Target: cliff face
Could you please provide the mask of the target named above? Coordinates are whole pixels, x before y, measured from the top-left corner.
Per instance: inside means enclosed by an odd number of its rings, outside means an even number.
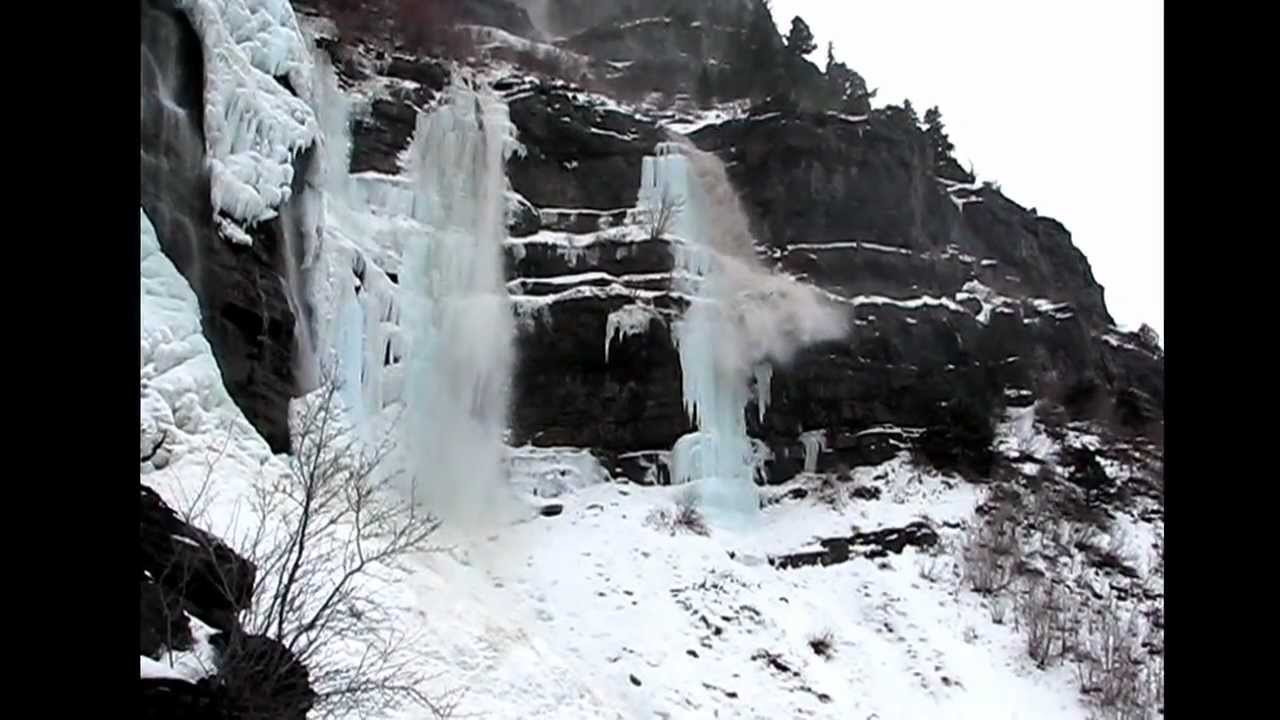
[[[289,286],[299,274],[302,258],[287,252],[284,232],[303,231],[285,226],[298,221],[292,207],[304,195],[312,156],[306,151],[295,160],[292,202],[286,202],[273,219],[238,228],[253,240],[249,245],[230,241],[219,224],[235,222],[217,215],[211,201],[211,185],[205,135],[205,64],[200,39],[187,16],[170,0],[145,0],[141,5],[141,205],[154,224],[163,249],[199,296],[203,326],[229,392],[272,449],[281,453],[289,448],[287,405],[300,389],[297,375],[298,315],[311,312],[304,302],[291,305],[290,296],[305,297],[306,288]]]
[[[848,338],[808,348],[773,374],[771,404],[762,419],[749,407],[749,430],[774,448],[773,479],[793,474],[803,431],[824,430],[833,453],[823,463],[872,461],[898,442],[952,449],[938,462],[986,470],[991,417],[1000,407],[1052,396],[1079,417],[1107,414],[1128,430],[1145,431],[1163,421],[1162,353],[1115,329],[1088,263],[1061,224],[1032,212],[961,172],[943,172],[923,133],[898,110],[877,110],[863,117],[782,108],[698,122],[689,139],[722,160],[755,230],[759,255],[769,264],[819,287],[848,312]],[[494,86],[506,97],[524,150],[507,167],[513,193],[506,269],[521,320],[513,403],[513,442],[594,447],[624,467],[635,453],[666,450],[691,427],[682,407],[680,366],[670,327],[687,302],[671,290],[672,249],[668,242],[627,237],[628,211],[636,205],[641,163],[671,128],[687,128],[691,110],[621,104],[568,82],[536,77],[514,68]],[[156,138],[144,142],[144,207],[161,223],[189,223],[192,231],[159,234],[195,238],[194,246],[167,241],[165,249],[200,291],[209,334],[234,396],[267,437],[280,444],[283,413],[296,379],[291,376],[295,321],[279,279],[285,276],[278,227],[256,227],[251,249],[219,241],[200,206],[202,176],[175,177],[165,169],[193,151]],[[302,0],[296,6],[332,58],[343,86],[359,88],[364,101],[353,122],[352,172],[401,173],[399,156],[409,144],[418,110],[428,109],[451,75],[446,62],[421,51],[395,22],[401,4],[387,0]],[[628,87],[624,71],[642,61],[725,57],[745,2],[710,3],[672,13],[645,2],[577,7],[567,0],[522,5],[490,0],[465,6],[442,3],[446,16],[547,40],[528,20],[561,15],[560,40],[520,48],[521,58],[566,49],[588,59],[580,79],[593,88]],[[641,296],[656,309],[647,329],[606,338],[611,317]],[[198,75],[165,80],[198,95]],[[503,49],[480,41],[471,52],[479,56]],[[868,429],[898,427],[892,443]],[[665,88],[679,90],[689,78],[676,78]],[[719,40],[691,40],[709,33],[727,34]]]

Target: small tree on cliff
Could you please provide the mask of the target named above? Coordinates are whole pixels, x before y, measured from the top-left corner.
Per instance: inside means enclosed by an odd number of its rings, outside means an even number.
[[[788,49],[796,56],[803,57],[814,51],[817,47],[812,31],[805,21],[801,17],[797,16],[792,19],[789,32],[785,42]]]
[[[945,131],[939,108],[935,106],[927,110],[924,117],[925,133],[933,149],[936,164],[941,164],[952,157],[954,147]]]
[[[868,91],[865,80],[847,65],[835,59],[833,44],[829,42],[824,76],[827,84],[829,104],[832,109],[853,115],[867,115],[871,109],[870,101],[875,95],[875,90]]]

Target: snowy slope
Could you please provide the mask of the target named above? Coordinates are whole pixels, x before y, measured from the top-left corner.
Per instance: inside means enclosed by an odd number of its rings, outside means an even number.
[[[465,710],[487,717],[764,718],[1086,718],[1068,672],[1034,670],[1012,628],[995,625],[982,600],[959,589],[957,577],[923,580],[922,569],[939,560],[910,548],[881,562],[859,558],[836,566],[776,570],[764,558],[808,547],[816,535],[848,533],[852,524],[868,530],[926,516],[936,523],[965,521],[980,496],[973,487],[917,469],[900,457],[878,468],[861,468],[854,483],[881,486],[883,500],[850,502],[840,510],[812,501],[783,501],[766,509],[760,527],[745,531],[712,528],[709,537],[657,528],[648,520],[655,509],[671,506],[681,489],[597,483],[561,496],[563,515],[538,517],[431,559],[413,581],[427,619],[427,641],[450,664],[447,685],[467,687]],[[830,658],[815,655],[808,642],[826,632],[835,642]]]

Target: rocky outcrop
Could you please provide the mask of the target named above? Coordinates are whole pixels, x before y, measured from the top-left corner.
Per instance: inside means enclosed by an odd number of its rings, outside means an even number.
[[[182,610],[225,632],[236,626],[235,616],[251,602],[256,570],[252,564],[240,557],[217,538],[186,523],[150,488],[141,485],[140,525],[141,569],[144,585],[156,587],[153,592],[162,608],[175,608],[174,599],[180,597]],[[168,628],[151,628],[155,635],[169,636]]]
[[[512,83],[496,85],[509,99],[511,116],[526,152],[511,159],[508,172],[513,188],[539,208],[582,208],[607,210],[635,206],[642,158],[664,137],[654,123],[589,101],[565,83]]]
[[[773,450],[765,476],[780,483],[802,469],[807,451],[800,434],[820,430],[826,439],[814,469],[824,472],[878,462],[909,449],[933,464],[979,478],[992,472],[992,421],[1003,407],[1041,396],[1060,400],[1075,417],[1107,416],[1136,431],[1159,427],[1163,414],[1163,360],[1156,351],[1115,330],[1087,261],[1061,224],[1018,205],[935,152],[930,141],[905,111],[890,107],[859,116],[805,110],[815,103],[782,98],[748,116],[705,127],[690,136],[695,145],[720,157],[753,225],[764,261],[821,288],[848,316],[850,332],[846,339],[807,348],[773,371],[770,403],[762,421],[753,402],[747,409],[748,430]],[[629,238],[642,160],[665,135],[652,108],[637,112],[563,81],[514,75],[497,82],[525,152],[511,157],[506,269],[521,327],[513,391],[512,442],[591,447],[605,454],[615,470],[638,481],[661,482],[670,475],[663,452],[691,428],[682,406],[679,362],[669,328],[686,301],[670,292],[672,253],[666,241]],[[560,29],[559,47],[589,56],[590,68],[618,73],[657,59],[715,57],[734,47],[733,33],[710,40],[755,2],[655,3],[644,0],[606,5],[551,0],[547,17],[574,18]],[[409,101],[386,90],[354,141],[360,168],[391,170],[397,153],[410,141]],[[376,75],[410,77],[422,87],[443,77],[409,70],[411,52],[364,43],[360,53],[383,58],[367,65]],[[610,315],[631,304],[650,305],[655,317],[645,330],[610,339],[608,361],[604,354]]]
[[[819,540],[822,550],[798,552],[769,557],[769,563],[775,567],[785,569],[809,566],[827,566],[844,562],[857,557],[876,559],[885,557],[891,553],[900,555],[907,545],[922,549],[936,545],[939,539],[935,530],[926,523],[917,521],[900,528],[887,528],[866,532],[855,532],[847,537],[823,538]]]
[[[238,615],[251,604],[256,568],[216,537],[183,521],[154,491],[145,485],[141,486],[140,537],[141,556],[140,653],[144,658],[164,658],[169,653],[193,649],[192,617],[216,629],[207,640],[214,654],[214,667],[205,668],[205,677],[141,677],[141,718],[207,718],[211,720],[237,720],[245,718],[274,718],[304,720],[315,699],[307,668],[282,644],[271,638],[245,633]]]

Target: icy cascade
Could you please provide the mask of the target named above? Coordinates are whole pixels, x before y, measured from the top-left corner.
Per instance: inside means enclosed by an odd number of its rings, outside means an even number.
[[[291,196],[295,157],[314,142],[317,132],[315,117],[307,102],[311,96],[310,56],[289,0],[177,0],[176,5],[184,10],[201,39],[205,64],[204,128],[212,187],[211,197],[215,213],[247,224],[274,219],[280,206]],[[222,217],[221,230],[234,242],[251,244],[251,237]],[[286,76],[298,96],[291,94],[274,78]]]
[[[408,153],[408,169],[415,182],[415,215],[421,215],[430,229],[427,237],[412,241],[404,250],[402,278],[403,307],[408,340],[403,449],[414,497],[447,522],[469,526],[501,515],[510,493],[503,465],[515,328],[511,302],[506,290],[501,247],[505,237],[506,158],[517,146],[505,103],[488,88],[473,89],[457,82],[448,89],[442,105],[430,114],[420,114]]]
[[[750,397],[747,376],[716,356],[727,321],[722,312],[729,299],[713,267],[714,254],[707,196],[693,175],[684,147],[676,143],[660,143],[654,155],[643,159],[639,201],[650,213],[666,204],[678,207],[669,231],[676,236],[674,280],[675,289],[694,298],[685,316],[673,327],[682,370],[682,392],[685,409],[697,431],[681,438],[673,450],[673,474],[676,479],[697,482],[704,506],[713,511],[750,514],[758,510],[758,497],[754,481],[754,450],[746,429],[745,408]]]

